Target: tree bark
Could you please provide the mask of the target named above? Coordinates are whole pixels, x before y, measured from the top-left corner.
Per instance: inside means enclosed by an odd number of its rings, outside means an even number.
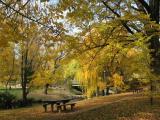
[[[106,95],[109,95],[109,87],[107,87],[106,90]]]
[[[151,50],[154,50],[152,51],[151,52],[151,56],[153,59],[151,63],[151,67],[153,74],[157,74],[156,75],[160,74],[160,58],[159,49],[160,47],[159,36],[153,36],[150,40],[150,46],[149,46]],[[151,0],[149,1],[150,13],[151,11],[150,16],[151,20],[157,22],[155,23],[159,24],[160,10],[160,1],[158,0]],[[150,89],[151,93],[150,98],[150,103],[152,106],[153,102],[153,94],[152,96],[153,88],[153,82],[151,78],[150,83]],[[152,34],[152,32],[156,32],[154,31],[150,31],[147,33]]]
[[[27,101],[27,97],[28,93],[27,88],[27,83],[28,79],[27,74],[28,65],[27,67],[28,55],[28,50],[27,48],[24,55],[24,52],[22,52],[21,65],[21,73],[22,87],[22,94],[23,104],[26,105]]]
[[[99,87],[97,87],[96,93],[96,97],[100,96],[99,95]]]
[[[47,96],[48,92],[49,84],[47,83],[44,87],[44,94],[46,94]]]

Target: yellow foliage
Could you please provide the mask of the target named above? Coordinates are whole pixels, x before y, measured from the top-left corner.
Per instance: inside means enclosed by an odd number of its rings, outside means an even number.
[[[130,48],[132,49],[128,50],[127,55],[127,57],[133,57],[137,55],[138,53],[138,51],[134,48]]]
[[[86,94],[87,98],[91,98],[93,95],[95,91],[95,88],[93,86],[89,86],[91,87],[88,87],[85,94]]]
[[[93,68],[93,69],[88,68],[88,66],[86,66],[82,68],[76,73],[76,80],[78,80],[81,85],[84,86],[85,90],[86,89],[85,93],[87,97],[91,97],[95,91],[96,90],[99,78],[98,77],[98,73],[97,68]]]
[[[53,83],[54,82],[52,78],[52,72],[48,70],[44,70],[46,71],[40,71],[36,73],[35,78],[31,81],[30,85],[33,86],[42,86],[46,84],[47,83]]]
[[[101,81],[99,81],[98,84],[97,84],[100,89],[100,91],[105,89],[106,87],[106,83]]]
[[[124,84],[123,80],[123,76],[120,75],[116,73],[112,75],[112,80],[115,87],[122,87]]]

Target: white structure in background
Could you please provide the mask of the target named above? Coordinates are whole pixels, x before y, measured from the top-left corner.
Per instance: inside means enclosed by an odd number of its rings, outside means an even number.
[[[75,87],[73,86],[77,87],[80,87],[81,86],[78,81],[74,79],[75,80],[71,80],[72,86]]]

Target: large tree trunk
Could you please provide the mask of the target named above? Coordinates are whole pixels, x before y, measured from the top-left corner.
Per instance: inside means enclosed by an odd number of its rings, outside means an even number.
[[[24,61],[24,55],[22,52],[21,66],[21,77],[22,91],[22,98],[24,105],[27,101],[27,97],[26,90],[26,79],[25,74]]]
[[[27,75],[26,77],[24,73],[24,78],[22,90],[22,96],[23,94],[22,98],[23,96],[23,102],[25,106],[27,103],[27,97],[28,93],[27,84]]]
[[[27,88],[27,80],[28,82],[27,77],[27,69],[28,65],[27,67],[28,55],[28,50],[26,50],[24,55],[23,51],[22,53],[21,68],[21,73],[22,87],[22,94],[23,104],[26,105],[27,103],[27,97],[28,93]]]
[[[151,55],[153,59],[151,63],[151,68],[153,71],[153,73],[158,75],[159,73],[160,75],[160,58],[159,49],[160,47],[159,36],[153,36],[150,41],[150,49],[155,50],[151,52]],[[150,17],[152,21],[154,21],[158,24],[159,24],[160,8],[160,1],[158,0],[151,0],[149,1],[150,11]],[[151,78],[150,83],[150,89],[151,93],[150,100],[151,106],[153,103],[153,97],[152,92],[153,94],[153,90],[154,84],[153,86],[153,81]],[[156,31],[149,31],[149,34],[151,34]]]
[[[150,41],[150,49],[151,49],[155,50],[151,52],[151,53],[153,60],[151,64],[151,66],[154,71],[154,72],[159,74],[160,72],[160,68],[159,70],[160,61],[159,63],[160,59],[159,48],[160,47],[159,36],[153,36]],[[160,10],[160,1],[158,0],[150,0],[149,4],[150,6],[150,12],[151,10],[150,16],[151,20],[157,22],[155,23],[159,24]],[[155,31],[151,30],[153,31],[148,31],[148,34],[151,35],[155,32],[157,31]]]

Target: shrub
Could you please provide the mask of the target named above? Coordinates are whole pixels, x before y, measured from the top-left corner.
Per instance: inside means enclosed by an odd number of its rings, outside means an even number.
[[[14,101],[14,103],[15,107],[19,107],[32,106],[32,104],[34,101],[34,99],[30,98],[29,97],[25,103],[23,103],[25,102],[21,99]]]
[[[36,103],[36,101],[32,98],[26,99],[28,100],[24,103],[25,102],[21,99],[18,99],[12,94],[8,92],[0,92],[0,109],[7,109],[16,108],[28,106],[32,106],[32,103]]]
[[[0,109],[9,109],[13,107],[12,103],[13,103],[14,100],[16,100],[16,97],[8,92],[2,92],[4,93],[0,93]]]

